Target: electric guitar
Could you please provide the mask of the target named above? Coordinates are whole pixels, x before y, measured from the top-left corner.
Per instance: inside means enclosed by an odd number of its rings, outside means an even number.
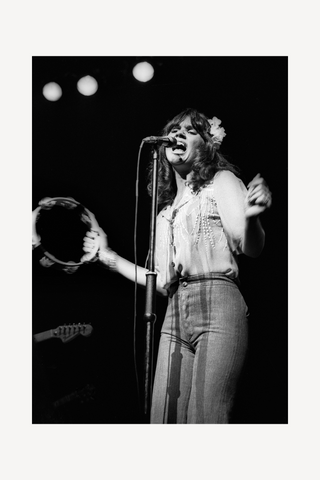
[[[55,329],[48,330],[37,334],[33,335],[35,342],[40,342],[52,338],[60,338],[63,343],[69,342],[78,336],[78,335],[89,336],[91,335],[93,329],[90,324],[82,324],[80,323],[76,324],[74,323],[72,324],[60,326]]]

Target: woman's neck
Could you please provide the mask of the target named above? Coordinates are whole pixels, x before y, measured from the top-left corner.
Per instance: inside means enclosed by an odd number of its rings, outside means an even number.
[[[177,188],[177,192],[174,201],[174,205],[176,205],[181,199],[187,187],[187,183],[191,180],[192,173],[190,171],[187,175],[183,176],[181,176],[175,169],[175,176]]]

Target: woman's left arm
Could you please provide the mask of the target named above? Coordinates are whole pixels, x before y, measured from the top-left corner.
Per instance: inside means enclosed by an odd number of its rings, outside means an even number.
[[[258,173],[248,185],[248,193],[245,200],[245,226],[242,250],[245,255],[252,257],[258,257],[264,248],[265,238],[265,233],[261,225],[259,215],[271,206],[272,200],[272,195],[265,181]]]

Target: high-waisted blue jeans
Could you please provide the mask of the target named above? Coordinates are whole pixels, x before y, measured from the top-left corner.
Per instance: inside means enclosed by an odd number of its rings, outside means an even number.
[[[247,306],[235,282],[223,275],[211,274],[193,276],[180,279],[178,289],[169,300],[166,316],[162,328],[153,391],[151,411],[151,423],[228,424],[234,400],[237,382],[244,363],[248,339]]]

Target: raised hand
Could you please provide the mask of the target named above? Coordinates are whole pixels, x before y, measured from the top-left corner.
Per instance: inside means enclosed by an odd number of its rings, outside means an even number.
[[[267,209],[271,207],[272,201],[272,195],[269,189],[267,184],[260,174],[257,174],[253,179],[248,185],[248,193],[246,199],[246,217],[250,217],[257,216],[262,213]]]
[[[82,262],[88,262],[97,260],[96,254],[101,250],[108,248],[107,236],[103,230],[99,227],[94,230],[92,229],[86,233],[83,242],[83,251],[86,252],[81,259]]]

